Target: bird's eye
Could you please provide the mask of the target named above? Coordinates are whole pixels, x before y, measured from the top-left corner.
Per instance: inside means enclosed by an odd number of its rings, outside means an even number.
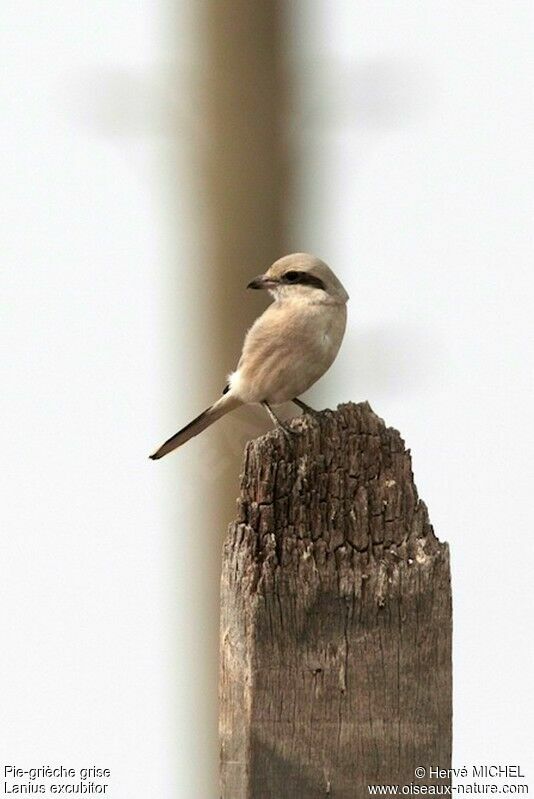
[[[302,274],[296,271],[288,271],[290,272],[286,272],[284,276],[284,280],[289,283],[294,283],[298,282]]]

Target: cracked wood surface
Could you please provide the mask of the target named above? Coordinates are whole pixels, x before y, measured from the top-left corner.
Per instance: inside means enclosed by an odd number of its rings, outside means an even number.
[[[237,519],[230,527],[223,554],[221,628],[220,722],[222,799],[358,799],[368,795],[367,784],[426,784],[414,778],[415,766],[451,767],[451,596],[448,546],[436,538],[413,480],[410,456],[398,431],[386,426],[366,403],[340,405],[337,410],[296,418],[291,425],[302,433],[289,440],[278,429],[246,445]]]

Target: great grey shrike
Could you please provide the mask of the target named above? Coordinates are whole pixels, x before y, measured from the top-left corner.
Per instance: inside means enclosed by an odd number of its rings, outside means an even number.
[[[331,366],[339,350],[346,327],[348,293],[331,269],[320,259],[306,253],[295,253],[278,259],[266,272],[250,282],[248,289],[267,289],[275,300],[254,323],[246,335],[241,356],[235,371],[230,374],[222,396],[210,407],[169,439],[150,457],[155,460],[161,458],[204,430],[224,415],[243,404],[258,403],[263,405],[273,421],[286,429],[270,407],[291,401],[309,413],[311,409],[298,398],[317,381]]]

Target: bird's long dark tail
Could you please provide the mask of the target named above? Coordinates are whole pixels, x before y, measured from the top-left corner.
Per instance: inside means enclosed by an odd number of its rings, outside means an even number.
[[[223,416],[243,404],[230,393],[226,393],[216,402],[165,442],[155,453],[149,457],[153,460],[157,460],[184,444],[190,439],[200,433]]]

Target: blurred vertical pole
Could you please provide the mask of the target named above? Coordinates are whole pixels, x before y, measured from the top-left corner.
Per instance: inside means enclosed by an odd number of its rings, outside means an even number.
[[[278,50],[280,38],[278,4],[269,0],[252,3],[248,0],[210,0],[204,5],[207,55],[204,76],[205,120],[208,132],[204,168],[205,186],[212,253],[210,279],[213,290],[209,297],[209,316],[211,333],[211,356],[218,372],[233,367],[238,357],[244,332],[265,304],[265,298],[245,294],[245,287],[251,278],[284,253],[284,223],[285,163],[281,140],[281,120],[284,104],[284,89]],[[215,525],[210,532],[219,541],[224,533],[228,516],[233,512],[237,476],[241,466],[242,440],[233,449],[228,468],[217,484]],[[222,427],[219,440],[221,458],[229,459],[228,439]],[[216,546],[218,571],[220,547]]]
[[[205,187],[209,211],[213,256],[211,264],[213,291],[211,299],[212,329],[216,336],[213,353],[216,359],[230,368],[239,352],[245,324],[252,320],[263,301],[250,295],[244,305],[239,300],[252,273],[256,274],[284,252],[284,231],[285,159],[282,150],[280,122],[284,106],[284,90],[278,48],[280,37],[278,4],[267,0],[251,3],[246,0],[209,0],[205,4],[206,55],[204,81],[207,146],[205,154]]]
[[[286,168],[280,125],[284,107],[284,89],[279,56],[280,24],[277,2],[238,0],[205,0],[197,4],[172,8],[170,13],[179,16],[173,61],[179,71],[185,65],[185,76],[177,73],[178,96],[174,148],[177,166],[172,177],[174,196],[171,206],[178,232],[167,285],[170,296],[171,330],[175,332],[171,355],[179,414],[193,415],[214,400],[222,390],[226,376],[236,364],[245,330],[266,304],[266,298],[245,290],[250,279],[284,252],[284,208]],[[222,542],[234,510],[244,441],[256,433],[250,412],[240,409],[174,455],[169,495],[172,505],[170,532],[172,539],[177,606],[175,624],[180,655],[176,662],[178,722],[177,735],[179,797],[193,795],[201,799],[218,797],[218,749],[217,714],[219,586]],[[191,39],[180,33],[184,13],[191,19]],[[176,428],[188,419],[175,417]]]

